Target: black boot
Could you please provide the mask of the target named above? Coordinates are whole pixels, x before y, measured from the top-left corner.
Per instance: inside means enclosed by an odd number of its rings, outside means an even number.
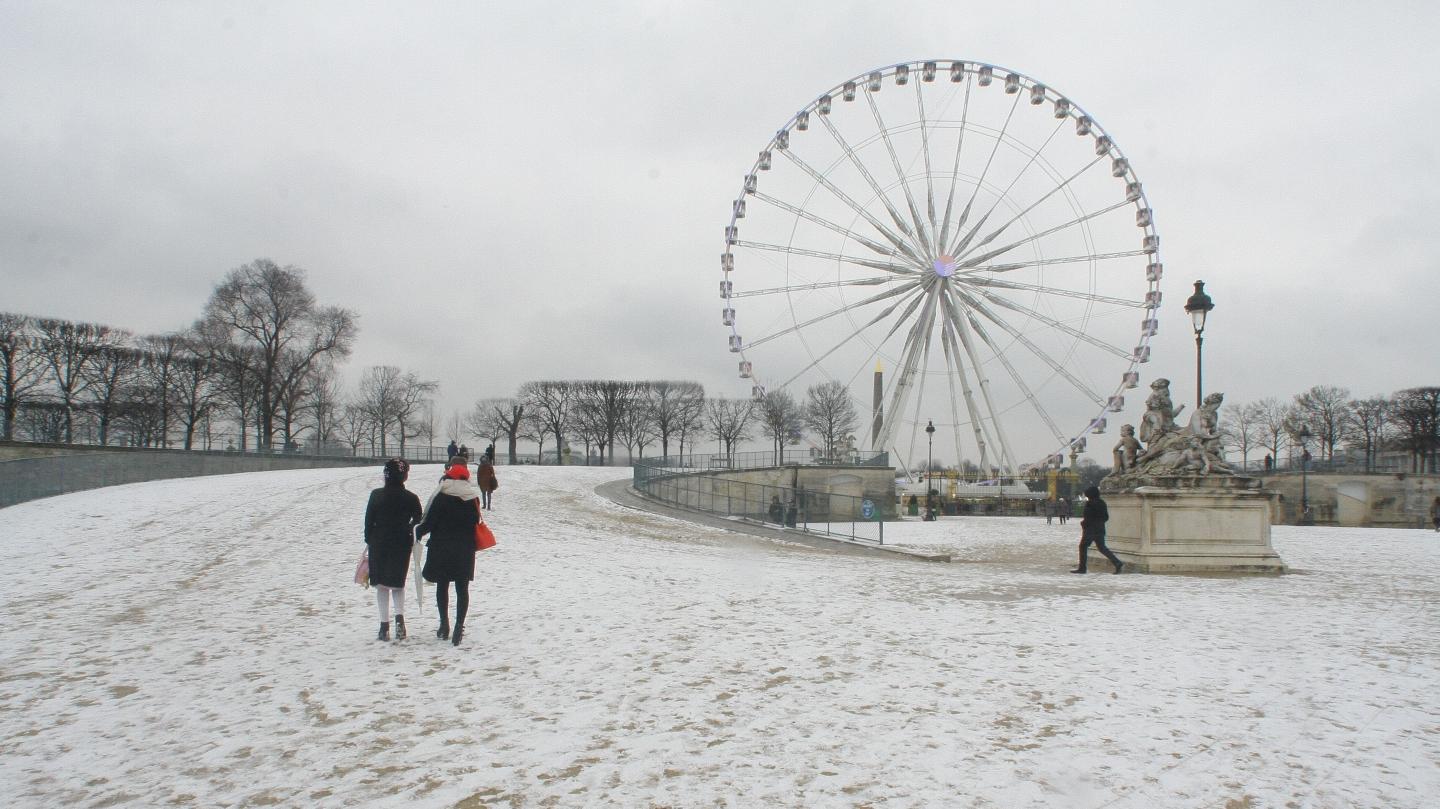
[[[379,641],[389,641],[389,628],[390,624],[387,622],[381,622],[376,640]]]
[[[1117,559],[1114,563],[1114,574],[1120,574],[1123,567],[1123,563]]]
[[[395,625],[395,638],[397,641],[405,639],[407,636],[403,615],[397,614],[394,619]]]
[[[1076,569],[1071,570],[1070,572],[1076,574],[1084,574],[1088,572],[1085,568],[1081,567]]]
[[[463,636],[464,627],[463,623],[457,622],[454,629],[452,640],[452,645],[459,647]]]
[[[447,614],[442,614],[440,618],[440,624],[436,634],[438,638],[444,640],[450,638],[450,628]]]

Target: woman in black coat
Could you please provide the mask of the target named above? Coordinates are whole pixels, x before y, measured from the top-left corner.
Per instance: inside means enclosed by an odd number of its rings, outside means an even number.
[[[403,613],[404,588],[410,563],[413,528],[421,519],[421,507],[417,496],[404,487],[408,474],[408,464],[402,459],[390,459],[383,467],[384,486],[371,491],[365,514],[365,539],[368,549],[370,580],[375,587],[380,624],[377,640],[388,640],[390,624],[388,620],[387,599],[393,604],[396,640],[404,639],[406,635]]]
[[[1114,566],[1116,575],[1121,572],[1123,564],[1108,548],[1105,542],[1108,507],[1100,496],[1099,488],[1091,485],[1084,493],[1087,499],[1082,516],[1082,538],[1079,548],[1079,567],[1071,572],[1083,574],[1087,572],[1088,547],[1093,543],[1097,548]]]
[[[479,503],[480,491],[470,480],[467,458],[452,458],[444,477],[426,509],[423,520],[415,530],[416,539],[430,535],[423,575],[426,580],[436,583],[436,603],[440,616],[439,639],[450,638],[456,647],[460,644],[468,608],[468,584],[473,579],[476,550],[475,527],[480,520]],[[448,612],[448,590],[452,581],[456,591],[456,614],[452,636]]]

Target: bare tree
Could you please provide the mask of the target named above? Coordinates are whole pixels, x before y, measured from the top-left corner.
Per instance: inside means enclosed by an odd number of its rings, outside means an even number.
[[[684,452],[684,439],[696,430],[703,414],[705,397],[704,389],[699,383],[688,381],[662,381],[647,382],[645,396],[661,446],[662,455],[668,456],[671,439],[680,439],[680,453]]]
[[[63,440],[68,443],[74,441],[74,415],[80,400],[90,382],[89,372],[101,347],[110,341],[110,327],[47,318],[34,321],[40,337],[42,350],[63,414]]]
[[[1272,458],[1278,462],[1282,448],[1289,445],[1289,433],[1287,420],[1289,415],[1289,409],[1274,397],[1267,397],[1254,402],[1256,420],[1259,425],[1261,438],[1261,446],[1267,449]]]
[[[192,449],[196,432],[204,422],[208,422],[217,395],[214,383],[216,372],[214,359],[195,338],[186,340],[188,347],[185,354],[175,364],[172,376],[172,393],[176,417],[180,425],[183,449]]]
[[[45,358],[33,329],[32,319],[26,316],[0,312],[0,411],[3,415],[3,427],[0,431],[0,439],[13,440],[16,417],[20,408],[44,382]]]
[[[1374,471],[1377,454],[1391,429],[1388,419],[1390,402],[1382,397],[1373,397],[1352,402],[1346,415],[1348,433],[1360,444],[1364,454],[1365,471]]]
[[[303,408],[315,437],[313,450],[316,455],[325,451],[325,447],[334,440],[340,429],[343,406],[341,387],[337,373],[333,367],[327,364],[317,371],[315,379],[303,404]]]
[[[142,357],[141,352],[124,344],[130,336],[127,332],[112,330],[106,342],[99,345],[86,371],[87,379],[85,386],[98,423],[98,438],[101,445],[108,444],[111,423],[117,411],[137,380]]]
[[[784,446],[797,439],[804,426],[804,415],[800,406],[789,391],[783,388],[766,392],[756,403],[759,419],[765,434],[771,438],[778,465],[784,465]]]
[[[351,447],[352,455],[358,455],[358,448],[361,443],[374,434],[374,429],[367,406],[361,401],[351,401],[342,405],[337,434],[342,441]]]
[[[1248,464],[1248,454],[1252,449],[1262,446],[1265,436],[1261,418],[1261,409],[1255,402],[1242,405],[1234,404],[1225,405],[1222,410],[1223,415],[1221,431],[1222,440],[1227,447],[1241,453],[1242,468]]]
[[[1296,396],[1294,404],[1297,417],[1309,427],[1311,433],[1318,439],[1324,458],[1333,460],[1335,448],[1343,439],[1350,399],[1349,389],[1337,386],[1317,385]]]
[[[858,423],[857,411],[848,390],[842,383],[833,380],[808,387],[805,409],[805,423],[821,440],[824,453],[829,458],[837,457],[847,442],[847,437],[853,433]]]
[[[175,407],[174,398],[175,377],[178,372],[178,364],[189,355],[193,346],[180,332],[142,336],[137,342],[143,355],[139,373],[139,384],[147,388],[158,418],[159,446],[169,446],[169,435]]]
[[[535,432],[540,439],[540,456],[543,463],[543,439],[545,435],[554,436],[556,445],[558,463],[562,463],[563,438],[571,424],[575,399],[575,384],[567,381],[528,382],[521,386],[519,397],[524,403]]]
[[[710,436],[720,442],[727,457],[732,456],[736,445],[750,437],[749,432],[754,411],[753,402],[749,400],[729,399],[708,399],[705,408],[705,421]]]
[[[366,369],[359,382],[356,403],[364,414],[364,420],[378,437],[380,455],[388,454],[387,435],[401,405],[403,380],[400,368],[393,366],[373,366]]]
[[[508,454],[508,461],[512,466],[518,462],[517,451],[518,440],[524,436],[526,409],[526,403],[521,398],[495,398],[478,400],[466,420],[466,425],[471,436],[491,441],[503,436],[507,442]]]
[[[292,266],[281,267],[267,259],[259,259],[231,271],[214,291],[205,309],[206,330],[218,340],[254,350],[236,355],[251,363],[248,372],[256,379],[258,440],[262,448],[268,448],[274,439],[276,417],[286,392],[303,379],[313,365],[325,358],[342,359],[349,355],[356,333],[354,313],[337,307],[319,307],[304,282],[304,271]]]
[[[1397,428],[1397,438],[1402,446],[1409,451],[1412,459],[1412,471],[1419,473],[1431,473],[1440,472],[1440,387],[1427,386],[1405,389],[1394,394],[1390,408],[1391,417]]]
[[[648,397],[648,383],[639,383],[636,387],[636,397],[621,418],[617,435],[627,449],[627,460],[632,464],[637,452],[643,459],[645,447],[654,441],[658,436],[652,409]]]

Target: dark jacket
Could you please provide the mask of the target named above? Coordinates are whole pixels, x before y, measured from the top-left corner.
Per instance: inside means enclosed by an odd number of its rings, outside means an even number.
[[[478,490],[467,480],[447,480],[443,481],[432,499],[420,524],[415,530],[416,538],[430,535],[423,575],[430,582],[469,581],[473,579],[476,550],[474,528],[479,523],[479,507]]]
[[[1106,534],[1106,523],[1108,519],[1108,509],[1097,487],[1089,487],[1085,492],[1087,499],[1083,512],[1081,523],[1083,536],[1103,538]]]
[[[365,541],[368,547],[371,584],[404,588],[410,563],[413,528],[421,519],[421,507],[418,497],[399,484],[373,489],[368,500],[365,517]]]

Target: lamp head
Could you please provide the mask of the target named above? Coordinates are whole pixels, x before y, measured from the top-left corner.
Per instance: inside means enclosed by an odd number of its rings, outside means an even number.
[[[1198,280],[1194,282],[1195,292],[1187,300],[1184,308],[1191,315],[1193,328],[1196,334],[1203,332],[1207,315],[1214,307],[1213,301],[1204,291],[1204,281]]]

